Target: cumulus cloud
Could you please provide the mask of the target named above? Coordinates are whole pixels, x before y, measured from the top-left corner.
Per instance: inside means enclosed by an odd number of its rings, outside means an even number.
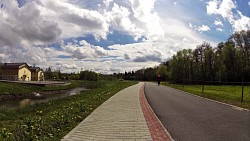
[[[124,54],[124,58],[125,60],[129,60],[130,58],[129,54]]]
[[[3,62],[26,62],[29,64],[35,64],[44,68],[50,66],[54,69],[60,69],[64,72],[76,72],[82,69],[92,70],[103,73],[108,73],[130,71],[147,67],[151,67],[164,61],[178,51],[185,48],[194,48],[205,39],[198,33],[193,31],[184,23],[169,12],[165,12],[161,14],[156,12],[155,6],[156,0],[130,0],[124,1],[116,0],[94,1],[100,5],[90,8],[84,4],[88,1],[72,0],[30,0],[20,7],[15,0],[2,0],[0,3],[0,38],[0,60]],[[145,40],[141,43],[121,45],[115,45],[109,46],[107,50],[99,46],[93,45],[84,40],[79,41],[77,40],[68,43],[61,41],[69,38],[82,37],[88,34],[94,35],[98,39],[102,38],[105,39],[112,29],[120,32],[127,33],[137,40],[145,36]],[[207,25],[198,26],[190,24],[194,28],[199,29],[201,33],[210,29]],[[59,47],[50,44],[57,43]],[[78,5],[79,1],[82,5]],[[170,2],[172,6],[174,2]]]
[[[219,19],[217,20],[215,20],[214,24],[218,26],[223,26],[223,24],[221,20]]]
[[[228,19],[229,21],[233,21],[233,16],[234,18],[232,11],[232,9],[236,8],[236,7],[235,3],[231,0],[221,0],[223,1],[217,0],[209,0],[211,1],[207,2],[207,14],[211,15],[214,14],[218,14],[222,16],[224,18]]]
[[[160,19],[158,15],[154,10],[153,12],[154,8],[155,0],[128,0],[130,1],[132,5],[132,9],[134,14],[134,19],[135,17],[138,22],[138,26],[146,29],[146,32],[148,36],[152,38],[152,40],[157,40],[158,38],[163,36],[164,34],[162,27],[160,23]],[[144,26],[145,24],[145,28]]]
[[[250,28],[250,18],[245,16],[239,11],[238,12],[240,16],[240,18],[235,20],[233,24],[234,29],[237,31],[245,30],[249,30]]]
[[[188,38],[184,37],[182,41],[185,42],[191,42]]]
[[[148,55],[136,57],[134,60],[136,62],[146,62],[150,61],[157,62],[161,62],[162,61],[161,56],[156,56],[158,55],[162,55],[160,54],[146,54]]]
[[[126,62],[126,61],[131,62],[149,62],[160,63],[164,61],[174,53],[180,48],[172,46],[170,45],[172,44],[164,43],[144,42],[143,43],[139,43],[122,45],[117,45],[109,46],[110,50],[108,50],[108,54],[111,56],[117,56],[117,59],[121,59]],[[165,49],[168,48],[168,50]]]
[[[40,0],[39,3],[41,3],[40,6],[41,11],[44,16],[51,18],[57,21],[61,29],[63,29],[62,33],[62,37],[77,37],[77,36],[91,33],[101,37],[102,38],[106,38],[106,35],[109,27],[104,16],[99,12],[77,7],[76,5],[71,4],[64,0],[50,1],[52,0]]]
[[[201,25],[203,26],[198,26],[196,29],[201,32],[207,31],[211,30],[209,26],[205,25]]]
[[[205,25],[197,26],[198,25],[193,25],[190,23],[189,22],[189,27],[195,30],[200,32],[200,33],[211,30],[209,26]]]
[[[250,29],[250,18],[246,16],[244,16],[239,10],[235,10],[238,12],[235,14],[231,11],[234,9],[236,9],[236,3],[235,3],[231,0],[221,0],[223,1],[215,0],[209,0],[211,1],[207,2],[207,14],[210,15],[216,14],[220,15],[224,18],[227,19],[232,26],[234,30],[235,31],[246,30]]]
[[[131,14],[129,10],[126,8],[122,6],[120,6],[115,3],[114,2],[114,6],[113,6],[111,11],[106,13],[106,16],[108,20],[113,26],[114,29],[119,30],[125,32],[123,31],[130,32],[132,34],[134,33],[132,33],[135,29],[136,31],[135,26],[132,22],[130,18],[130,14]]]
[[[217,31],[221,31],[222,33],[223,29],[221,28],[216,28]]]
[[[1,4],[0,15],[1,20],[0,23],[0,45],[17,46],[29,43],[29,45],[50,43],[58,41],[61,39],[68,38],[77,37],[81,35],[89,34],[93,34],[98,37],[105,38],[109,27],[104,16],[100,13],[96,11],[93,11],[81,8],[71,4],[66,1],[62,0],[53,1],[49,0],[45,0],[29,1],[21,7],[19,7],[17,1],[13,0],[2,0],[0,3]]]
[[[73,57],[74,57],[80,60],[81,59],[89,58],[90,59],[99,57],[104,56],[108,55],[107,54],[107,51],[101,47],[99,46],[95,46],[88,43],[84,40],[80,41],[80,46],[75,44],[70,43],[62,47],[66,53],[67,53]]]
[[[160,18],[156,12],[155,13],[154,8],[155,0],[128,0],[128,2],[123,2],[123,6],[119,5],[120,1],[117,0],[115,1],[116,0],[112,1],[113,6],[110,11],[106,10],[104,16],[105,14],[106,18],[113,27],[117,30],[119,30],[127,32],[134,37],[135,41],[142,37],[145,37],[150,40],[158,40],[158,39],[163,37],[164,33],[161,24]]]
[[[61,30],[56,22],[48,20],[44,17],[42,16],[40,11],[36,2],[30,2],[26,4],[20,8],[18,8],[18,4],[17,1],[11,0],[3,0],[2,2],[1,0],[2,7],[0,10],[0,19],[1,17],[0,26],[0,46],[4,46],[4,45],[13,47],[14,46],[19,46],[24,44],[25,43],[35,44],[38,43],[45,43],[52,42],[57,40],[61,34]]]

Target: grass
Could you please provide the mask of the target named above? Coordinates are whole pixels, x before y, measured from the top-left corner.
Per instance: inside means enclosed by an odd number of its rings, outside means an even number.
[[[0,82],[0,95],[7,94],[25,94],[33,92],[49,91],[56,90],[65,90],[74,88],[84,86],[87,88],[90,88],[94,86],[95,85],[89,85],[90,82],[84,81],[70,81],[72,82],[68,85],[60,86],[44,86],[46,87],[41,86],[25,84],[16,83],[12,83]],[[97,84],[98,86],[98,83]]]
[[[114,81],[112,82],[98,82],[100,87],[88,91],[84,91],[80,94],[60,99],[54,100],[49,102],[26,107],[14,110],[0,110],[0,140],[49,140],[59,140],[75,127],[78,123],[84,119],[95,109],[109,98],[119,91],[123,89],[137,83],[124,81],[120,82]],[[89,82],[88,85],[91,86],[96,87],[96,82]]]
[[[218,101],[234,105],[238,106],[243,108],[250,109],[250,86],[245,86],[244,89],[244,98],[242,104],[241,101],[242,86],[223,85],[205,85],[204,88],[204,94],[202,94],[202,85],[179,85],[175,84],[163,83],[163,85],[166,85],[180,90],[204,97]]]

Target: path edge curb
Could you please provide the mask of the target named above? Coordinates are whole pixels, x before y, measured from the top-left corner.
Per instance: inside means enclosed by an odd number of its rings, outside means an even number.
[[[168,136],[167,137],[167,139],[164,137],[165,139],[165,141],[174,141],[174,140],[171,136],[169,132],[168,132],[161,122],[154,112],[152,108],[148,102],[148,101],[145,95],[145,83],[141,86],[139,94],[140,103],[143,113],[145,119],[149,129],[151,136],[154,141],[159,141],[157,140],[163,136]],[[146,110],[148,110],[153,117],[150,118],[154,118],[154,121],[155,123],[160,125],[160,128],[159,126],[157,127],[162,129],[159,129],[164,131],[165,132],[161,132],[161,137],[157,136],[155,139],[155,136],[153,132],[156,132],[158,130],[159,133],[160,131],[158,129],[154,128],[150,125],[150,122],[148,116],[146,112]],[[145,105],[142,104],[144,103]],[[146,107],[147,109],[145,109]]]

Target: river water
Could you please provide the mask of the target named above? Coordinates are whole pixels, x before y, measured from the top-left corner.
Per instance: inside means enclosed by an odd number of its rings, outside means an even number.
[[[85,88],[77,88],[70,90],[70,91],[59,94],[49,94],[42,96],[38,93],[35,93],[36,97],[32,99],[33,98],[27,99],[21,99],[9,101],[1,101],[0,104],[0,109],[14,109],[22,107],[29,105],[33,105],[39,103],[47,102],[53,99],[56,99],[65,97],[73,95],[78,94],[82,91],[88,90]]]

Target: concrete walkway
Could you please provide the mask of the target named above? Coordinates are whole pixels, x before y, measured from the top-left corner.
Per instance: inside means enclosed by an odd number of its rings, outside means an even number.
[[[62,141],[73,141],[71,140],[78,141],[76,140],[83,141],[116,141],[148,141],[152,140],[152,138],[146,122],[141,107],[139,97],[140,89],[143,85],[143,83],[140,83],[129,87],[119,92],[105,102],[93,112],[84,120],[63,138]]]

